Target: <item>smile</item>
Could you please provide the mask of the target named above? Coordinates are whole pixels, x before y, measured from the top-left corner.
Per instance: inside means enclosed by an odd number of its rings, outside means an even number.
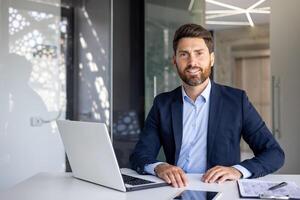
[[[194,75],[194,74],[198,74],[200,71],[200,69],[198,68],[195,68],[187,70],[188,73]]]

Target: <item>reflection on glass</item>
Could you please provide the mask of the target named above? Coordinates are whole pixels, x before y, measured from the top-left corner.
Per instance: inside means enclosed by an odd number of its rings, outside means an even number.
[[[79,69],[78,73],[79,77],[78,90],[79,95],[78,100],[78,108],[79,116],[75,118],[81,121],[88,121],[103,122],[109,127],[111,127],[111,96],[111,87],[110,83],[111,79],[110,55],[108,54],[110,47],[110,40],[109,36],[110,32],[109,18],[104,18],[109,16],[109,7],[105,6],[110,6],[109,1],[106,0],[102,1],[83,1],[82,5],[78,8],[78,23],[76,24],[78,31],[78,39],[79,47],[77,51],[78,55]],[[107,51],[103,50],[107,48]]]
[[[185,190],[182,192],[173,199],[188,200],[209,200],[216,199],[218,195],[218,192],[199,191],[196,190]]]

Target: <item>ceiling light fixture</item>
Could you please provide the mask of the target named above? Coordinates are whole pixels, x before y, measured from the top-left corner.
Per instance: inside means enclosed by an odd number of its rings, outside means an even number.
[[[253,21],[249,12],[246,12],[246,14],[248,21],[250,25],[250,26],[254,27],[254,25]]]
[[[194,0],[191,0],[189,5],[188,10],[191,11],[194,3]]]
[[[257,8],[257,7],[267,0],[259,0],[248,8],[242,8],[228,4],[220,2],[221,1],[211,0],[206,0],[206,3],[208,3],[212,4],[226,8],[229,8],[226,10],[212,10],[206,11],[206,24],[212,24],[219,25],[217,24],[224,25],[249,25],[253,27],[254,25],[253,18],[252,20],[251,14],[258,14],[256,13],[263,14],[269,14],[270,12],[270,7]],[[223,21],[210,21],[208,20],[218,18],[236,15],[240,15],[238,14],[245,14],[247,18],[248,22],[243,22]],[[194,0],[191,0],[189,7],[190,8],[192,8],[192,3],[194,3]]]
[[[237,15],[242,13],[240,12],[236,12],[238,13],[232,12],[234,13],[230,13],[218,14],[206,16],[206,20],[211,19],[213,19],[223,17]]]
[[[234,25],[243,26],[247,26],[250,24],[247,22],[239,22],[223,21],[207,21],[206,24],[213,25]]]

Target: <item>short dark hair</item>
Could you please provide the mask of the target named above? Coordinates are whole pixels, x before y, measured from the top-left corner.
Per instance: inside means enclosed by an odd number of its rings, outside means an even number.
[[[192,37],[205,39],[204,40],[209,50],[209,53],[212,53],[214,50],[213,38],[210,32],[204,28],[200,25],[196,24],[185,24],[181,26],[176,30],[173,41],[173,46],[174,54],[176,54],[176,52],[179,40],[186,37]]]

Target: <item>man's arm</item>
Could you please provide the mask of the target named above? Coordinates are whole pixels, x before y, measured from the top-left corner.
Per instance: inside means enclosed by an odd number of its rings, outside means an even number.
[[[243,93],[243,123],[242,134],[243,138],[247,143],[252,150],[255,156],[251,159],[244,160],[239,164],[249,170],[252,174],[251,178],[261,177],[274,172],[280,168],[284,163],[285,157],[284,153],[282,149],[271,133],[262,119],[253,106],[249,101],[245,93]]]
[[[137,171],[140,174],[146,174],[148,173],[144,170],[145,166],[145,165],[152,164],[158,162],[159,162],[156,158],[158,154],[161,144],[159,136],[159,123],[160,123],[158,107],[157,102],[157,96],[154,100],[153,105],[149,113],[145,122],[144,128],[140,136],[140,138],[137,144],[136,145],[134,150],[130,157],[130,161],[132,169]]]
[[[283,165],[284,161],[284,153],[283,151],[271,133],[268,129],[258,113],[249,101],[244,91],[242,97],[242,135],[244,139],[248,144],[253,151],[255,156],[254,158],[243,161],[237,165],[230,167],[216,166],[208,170],[204,175],[202,179],[205,182],[222,182],[226,180],[236,180],[244,176],[244,178],[254,178],[266,175],[275,171],[279,169]]]
[[[132,169],[136,170],[140,174],[152,174],[156,175],[170,184],[175,187],[183,187],[187,185],[187,179],[185,174],[181,168],[171,165],[167,163],[160,163],[156,158],[158,154],[161,144],[159,134],[160,120],[158,106],[158,101],[155,97],[153,105],[146,119],[144,129],[136,146],[133,152],[130,157],[130,161]]]

